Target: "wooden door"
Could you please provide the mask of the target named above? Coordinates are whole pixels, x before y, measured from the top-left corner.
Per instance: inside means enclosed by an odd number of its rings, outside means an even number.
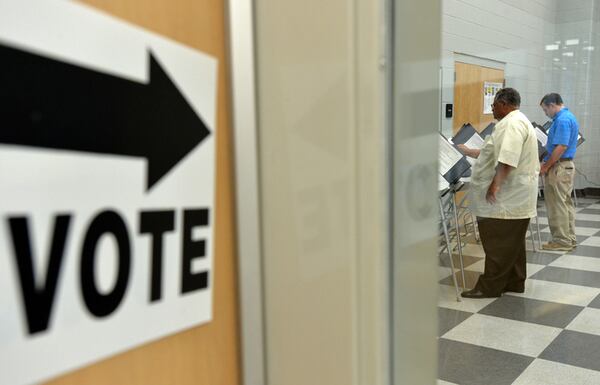
[[[209,323],[134,349],[49,382],[53,385],[108,384],[147,385],[156,384],[233,385],[240,384],[237,295],[233,209],[233,179],[231,159],[232,149],[229,115],[228,72],[226,57],[225,26],[225,0],[84,0],[83,2],[115,16],[213,56],[219,60],[218,82],[216,199],[213,304],[213,320]]]
[[[455,72],[456,76],[454,90],[454,108],[453,131],[454,133],[465,123],[470,123],[479,131],[483,130],[490,122],[494,121],[492,114],[483,114],[483,90],[484,82],[491,82],[504,83],[504,71],[502,70],[471,64],[455,62]]]

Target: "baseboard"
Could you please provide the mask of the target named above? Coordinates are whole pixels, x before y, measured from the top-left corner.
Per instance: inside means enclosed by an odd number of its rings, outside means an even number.
[[[579,190],[577,190],[578,197],[581,191],[583,197],[600,197],[600,188],[596,187],[586,187],[586,188]]]

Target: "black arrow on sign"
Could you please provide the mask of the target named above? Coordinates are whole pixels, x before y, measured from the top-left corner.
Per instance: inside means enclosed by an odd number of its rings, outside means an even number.
[[[150,78],[148,85],[91,70],[8,47],[0,45],[0,143],[66,150],[140,157],[147,158],[147,186],[148,190],[166,174],[184,157],[210,134],[208,128],[191,107],[152,54],[149,52]]]

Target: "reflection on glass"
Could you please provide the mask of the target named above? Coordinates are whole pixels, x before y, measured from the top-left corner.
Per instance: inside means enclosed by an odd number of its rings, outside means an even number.
[[[486,251],[478,237],[489,229],[478,228],[469,197],[469,178],[464,179],[454,188],[458,233],[449,226],[450,240],[440,237],[438,286],[439,348],[438,376],[440,383],[513,384],[555,384],[558,378],[565,378],[566,383],[600,383],[600,364],[588,357],[595,356],[593,349],[600,349],[600,289],[588,279],[598,274],[597,259],[600,254],[600,134],[600,52],[594,48],[600,43],[600,0],[519,2],[510,0],[492,2],[442,0],[442,44],[441,49],[440,132],[450,138],[465,124],[470,124],[480,132],[488,124],[481,87],[494,75],[490,71],[499,71],[504,86],[515,88],[521,95],[520,111],[534,124],[534,134],[542,147],[552,141],[553,120],[540,107],[541,97],[552,92],[558,92],[579,123],[579,131],[586,141],[578,146],[573,161],[565,157],[551,175],[557,179],[574,179],[573,203],[575,207],[572,243],[550,251],[540,249],[556,233],[552,224],[551,186],[540,181],[536,215],[526,230],[526,279],[523,287],[512,287],[498,298],[466,299],[457,302],[453,274],[459,291],[471,289],[486,267]],[[443,248],[445,242],[450,242],[454,253],[451,264]],[[510,241],[497,235],[494,239],[499,246],[510,246]],[[446,104],[453,104],[453,116],[444,114]],[[453,202],[449,202],[449,219],[453,220]],[[460,271],[460,262],[464,262],[464,272]]]

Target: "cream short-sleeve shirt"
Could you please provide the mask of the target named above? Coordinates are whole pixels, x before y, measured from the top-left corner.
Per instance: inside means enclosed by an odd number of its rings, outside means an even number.
[[[518,219],[531,218],[537,215],[537,205],[538,179],[540,168],[536,133],[532,125],[525,115],[518,110],[514,110],[497,123],[493,134],[487,137],[479,155],[478,159],[473,168],[469,192],[471,210],[476,216],[503,219]],[[499,162],[514,167],[502,184],[496,196],[496,202],[492,205],[486,201],[486,193],[495,175],[496,167]]]

